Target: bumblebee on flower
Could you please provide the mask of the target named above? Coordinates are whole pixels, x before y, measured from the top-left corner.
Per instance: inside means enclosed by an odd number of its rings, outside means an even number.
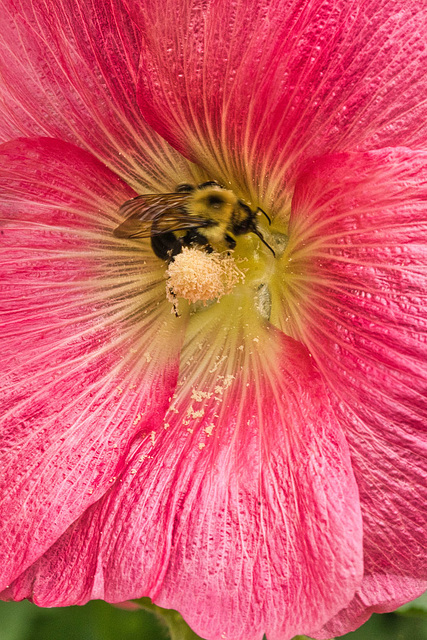
[[[174,193],[138,196],[125,203],[119,211],[129,216],[113,231],[117,238],[150,238],[153,251],[161,259],[168,263],[175,262],[174,266],[166,272],[168,278],[167,295],[177,312],[176,295],[181,294],[191,302],[217,299],[230,291],[243,275],[232,258],[229,250],[237,247],[236,237],[253,232],[276,258],[275,250],[265,241],[256,220],[257,213],[263,213],[271,225],[271,219],[260,208],[255,212],[231,192],[212,180],[196,186],[185,184],[179,185]]]

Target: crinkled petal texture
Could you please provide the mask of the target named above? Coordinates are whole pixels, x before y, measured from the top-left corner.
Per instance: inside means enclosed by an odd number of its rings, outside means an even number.
[[[101,597],[114,602],[145,595],[181,611],[192,627],[206,639],[285,640],[300,632],[323,638],[355,628],[374,610],[390,609],[423,589],[427,578],[424,544],[426,526],[425,343],[427,158],[422,154],[402,149],[318,158],[299,176],[300,164],[312,154],[393,144],[424,145],[426,137],[426,10],[422,0],[337,0],[333,6],[324,0],[180,0],[56,2],[5,0],[1,35],[1,136],[41,134],[69,141],[38,139],[9,143],[0,148],[2,367],[0,378],[2,446],[1,564],[3,597],[31,598],[40,605],[67,605]],[[290,189],[297,176],[284,271],[283,331],[249,323],[257,314],[243,288],[191,317],[175,317],[165,299],[164,264],[153,255],[148,242],[114,239],[119,205],[136,193],[126,184],[164,192],[196,173],[167,142],[214,177],[224,181],[257,204],[274,202],[276,216],[287,218]],[[177,367],[185,330],[186,344]]]
[[[139,445],[130,453],[125,468],[108,493],[82,515],[36,564],[20,576],[4,595],[15,598],[30,596],[41,605],[71,604],[95,597],[116,601],[147,594],[162,606],[177,608],[199,635],[210,640],[226,637],[232,640],[261,640],[264,630],[272,640],[294,637],[295,633],[318,628],[351,599],[362,575],[362,529],[357,489],[351,467],[347,444],[328,401],[321,377],[304,347],[274,329],[245,336],[248,308],[243,300],[240,312],[234,313],[234,330],[228,325],[236,301],[226,299],[190,323],[177,390],[160,428],[146,429]]]
[[[28,136],[40,135],[67,140],[90,151],[136,189],[167,191],[181,180],[191,180],[191,169],[186,161],[146,124],[136,103],[135,91],[141,44],[141,37],[138,26],[132,21],[121,0],[82,0],[77,4],[71,0],[59,0],[47,3],[42,0],[5,0],[2,4],[0,43],[0,94],[2,105],[0,116],[0,140],[4,141],[21,135]]]
[[[304,347],[275,329],[255,328],[249,334],[247,318],[254,314],[252,297],[244,296],[237,312],[235,299],[229,297],[191,318],[177,387],[177,360],[185,318],[176,318],[165,299],[164,264],[153,256],[146,242],[121,241],[112,236],[119,205],[132,191],[83,150],[61,142],[41,139],[3,144],[0,183],[2,191],[2,332],[4,363],[1,376],[3,453],[2,475],[1,552],[3,598],[29,598],[44,606],[74,604],[101,597],[113,602],[149,594],[164,606],[178,608],[203,638],[260,639],[265,630],[273,640],[320,627],[350,601],[362,575],[362,528],[357,489],[345,436],[337,422],[320,375]]]
[[[283,186],[292,182],[296,167],[307,157],[332,151],[382,147],[388,145],[426,146],[427,86],[425,81],[427,13],[424,0],[314,0],[162,0],[128,1],[135,20],[141,25],[144,42],[139,71],[139,95],[141,110],[149,123],[187,157],[202,164],[213,177],[227,181],[258,204],[274,202],[276,214],[284,215],[285,196]]]
[[[427,526],[427,445],[425,436],[427,371],[426,317],[427,263],[427,154],[397,148],[362,154],[343,154],[311,161],[306,172],[297,182],[289,230],[286,311],[292,334],[306,344],[319,367],[330,391],[329,395],[340,423],[344,427],[351,450],[352,462],[360,492],[364,527],[365,579],[352,605],[327,627],[322,638],[348,631],[360,624],[374,611],[390,610],[417,595],[426,587],[427,563],[425,552],[425,533]]]
[[[126,247],[111,234],[118,222],[118,206],[134,194],[131,189],[90,155],[72,145],[47,139],[8,142],[0,148],[1,343],[2,369],[0,373],[2,454],[0,523],[2,588],[40,557],[90,505],[100,499],[111,487],[144,428],[153,428],[161,421],[177,379],[181,321],[175,318],[172,326],[169,304],[164,301],[164,275],[148,244],[128,242]]]

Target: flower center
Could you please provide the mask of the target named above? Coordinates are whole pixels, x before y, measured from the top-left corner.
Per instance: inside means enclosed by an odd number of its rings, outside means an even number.
[[[182,252],[178,254],[170,264],[166,272],[166,292],[167,298],[173,305],[175,312],[178,312],[178,298],[183,298],[192,303],[201,302],[205,304],[209,301],[218,300],[226,294],[230,293],[236,284],[244,280],[244,274],[238,267],[230,253],[220,253],[214,252],[208,253],[202,249],[191,247],[184,247]]]
[[[153,205],[154,220],[151,229],[151,242],[154,253],[168,264],[166,272],[166,296],[172,305],[172,312],[179,316],[178,305],[194,313],[232,292],[236,301],[243,296],[250,300],[256,316],[270,321],[274,290],[277,286],[277,268],[286,248],[287,237],[276,228],[269,216],[262,208],[252,208],[232,191],[210,180],[195,187],[186,183],[178,186],[175,193],[157,197]]]
[[[172,305],[172,312],[178,315],[188,309],[193,314],[231,294],[235,304],[241,304],[242,296],[250,300],[255,315],[264,320],[271,320],[272,305],[278,295],[282,256],[286,245],[286,235],[263,228],[263,234],[268,240],[268,245],[262,243],[256,235],[249,233],[236,237],[236,247],[231,250],[224,250],[220,246],[211,251],[199,245],[184,246],[178,254],[171,260],[165,273],[166,281],[166,297]]]
[[[183,307],[192,314],[233,292],[232,304],[241,303],[244,296],[256,315],[263,320],[276,321],[271,313],[275,300],[279,300],[283,282],[280,264],[284,260],[287,238],[278,225],[272,221],[267,212],[241,199],[231,190],[214,181],[207,181],[196,186],[186,183],[180,184],[173,193],[140,195],[124,203],[120,210],[126,217],[114,231],[115,237],[134,239],[150,238],[151,247],[155,255],[165,262],[166,296],[172,305],[172,310],[177,316],[179,300],[183,301]]]

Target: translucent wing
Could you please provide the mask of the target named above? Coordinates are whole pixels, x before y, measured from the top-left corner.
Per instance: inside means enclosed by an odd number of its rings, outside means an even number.
[[[172,193],[168,194],[144,194],[136,197],[124,203],[120,208],[120,213],[128,217],[114,230],[114,236],[121,238],[147,238],[170,231],[178,231],[196,227],[209,226],[209,222],[206,218],[190,215],[185,208],[185,203],[189,200],[190,193]]]
[[[140,220],[144,220],[151,221],[160,214],[169,208],[178,208],[183,206],[188,199],[189,193],[169,193],[167,194],[143,194],[135,197],[127,201],[121,206],[119,211],[121,215],[126,218],[133,216],[138,216]]]

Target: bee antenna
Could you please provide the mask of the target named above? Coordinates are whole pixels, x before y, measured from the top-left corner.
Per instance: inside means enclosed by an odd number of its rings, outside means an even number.
[[[271,224],[271,219],[265,211],[259,207],[257,208],[257,212],[260,211],[267,219],[270,226]]]
[[[252,229],[252,232],[256,234],[259,238],[269,249],[272,253],[275,258],[276,256],[275,252],[273,249],[266,241],[259,230],[256,227]]]

